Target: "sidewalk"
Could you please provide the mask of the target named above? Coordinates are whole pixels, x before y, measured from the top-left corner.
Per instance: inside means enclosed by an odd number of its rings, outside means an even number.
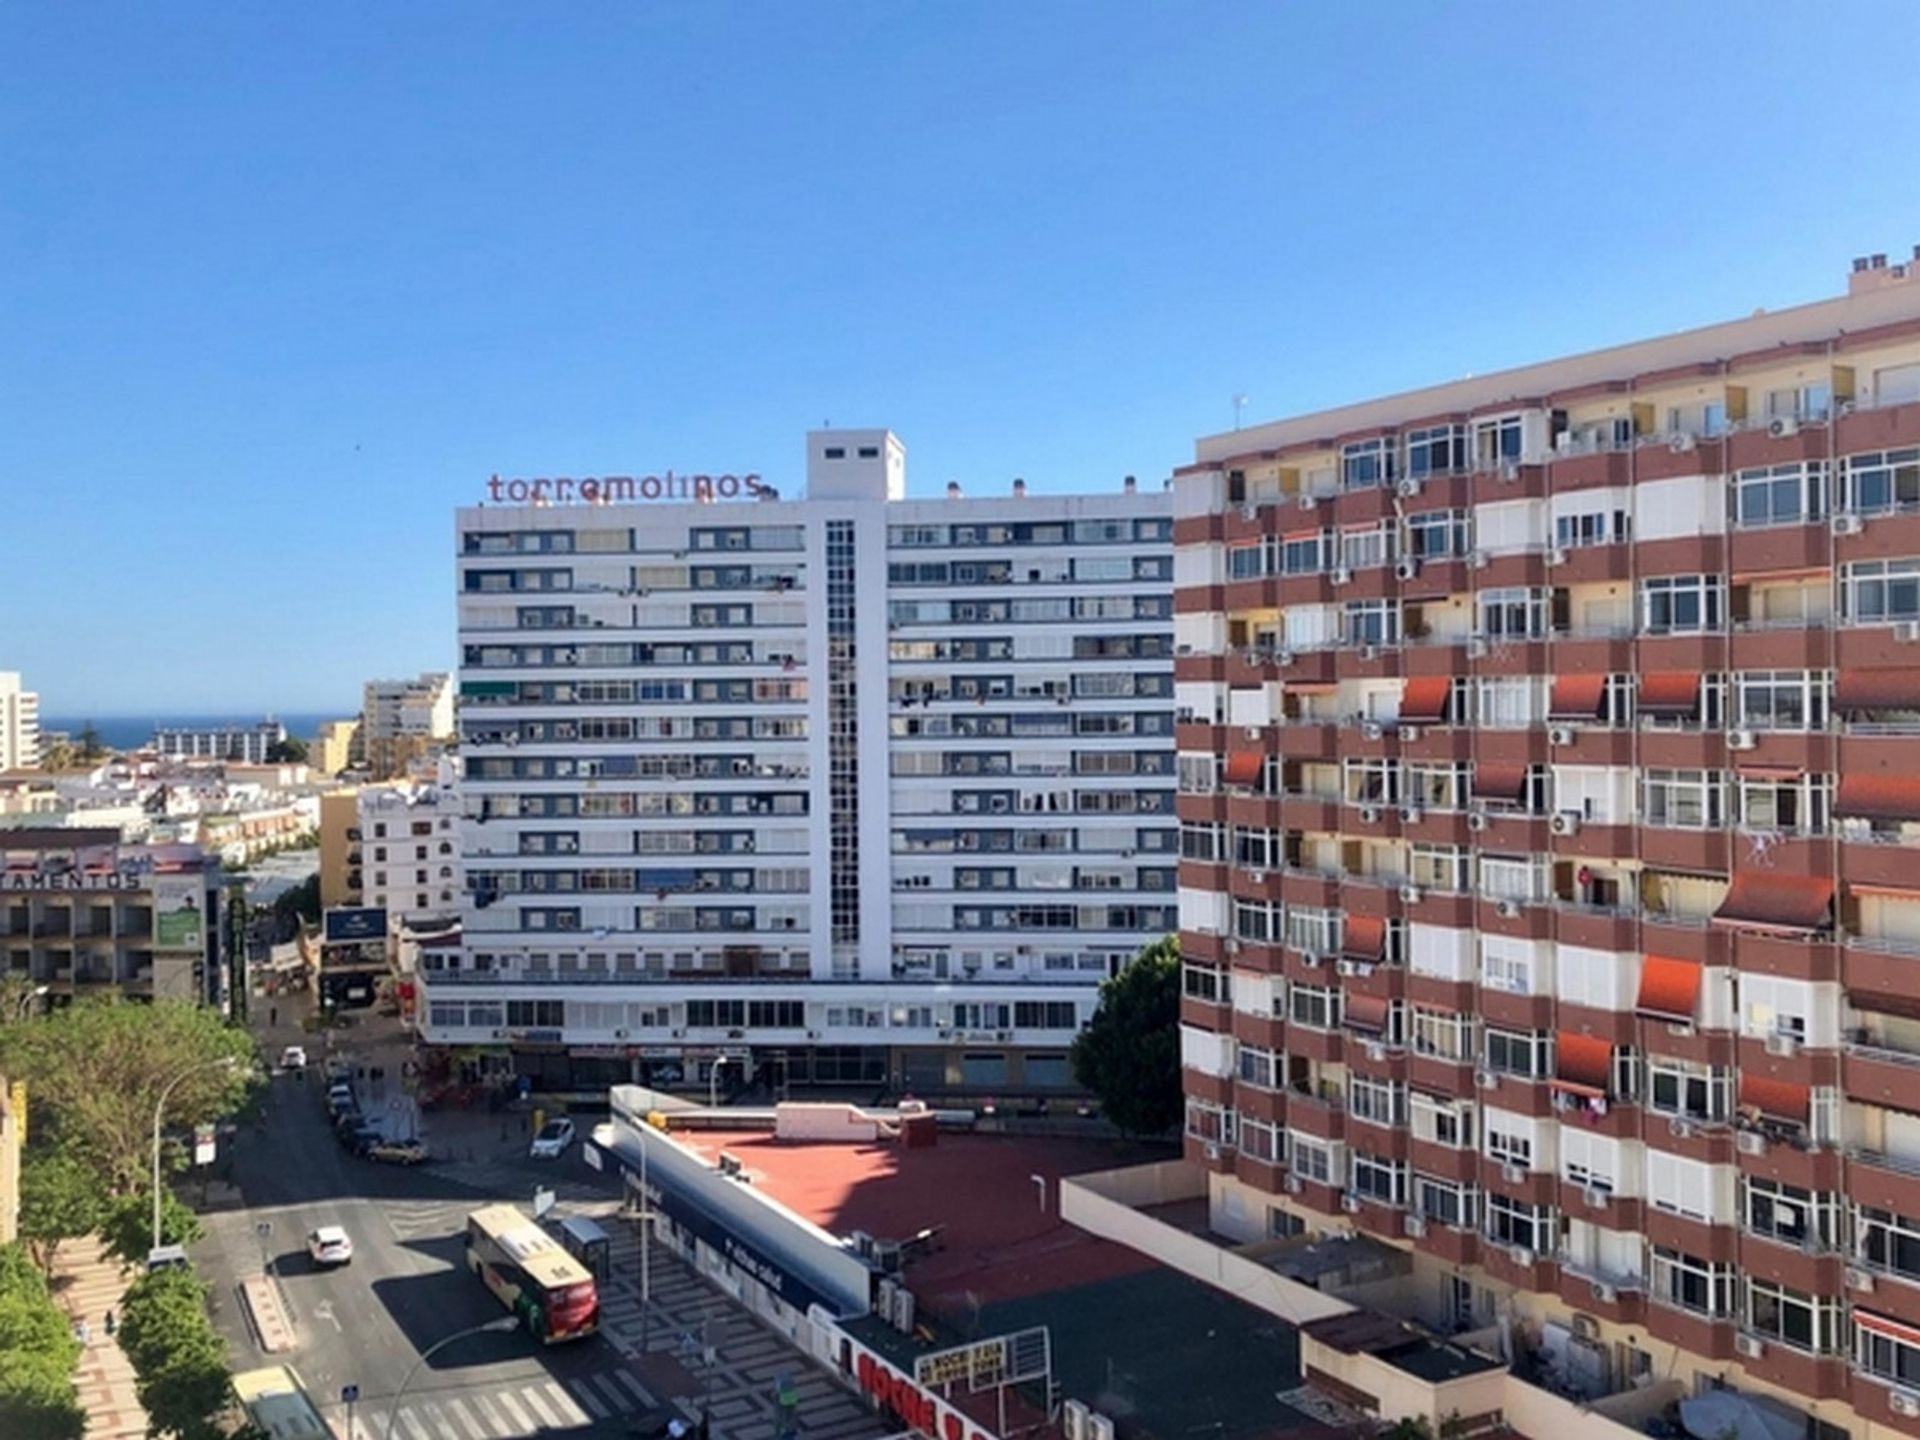
[[[91,1331],[75,1373],[76,1394],[87,1415],[88,1440],[145,1440],[148,1419],[138,1400],[133,1367],[116,1340],[106,1337],[104,1319],[108,1310],[121,1314],[124,1294],[132,1281],[133,1272],[124,1272],[117,1258],[107,1255],[97,1237],[69,1241],[60,1248],[53,1274],[54,1301],[75,1321],[84,1320]]]

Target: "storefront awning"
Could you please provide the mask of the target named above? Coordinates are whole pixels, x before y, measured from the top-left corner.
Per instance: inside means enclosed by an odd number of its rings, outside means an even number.
[[[1653,672],[1641,676],[1637,704],[1639,714],[1663,718],[1691,718],[1698,715],[1702,676],[1695,672]]]
[[[1810,1086],[1772,1079],[1743,1072],[1739,1082],[1738,1104],[1741,1108],[1757,1111],[1762,1117],[1802,1125],[1806,1124],[1810,1115]]]
[[[1844,715],[1878,711],[1920,711],[1920,667],[1902,667],[1897,669],[1877,670],[1842,669],[1836,677],[1833,698],[1833,708]]]
[[[1673,1022],[1690,1023],[1694,1021],[1702,977],[1702,966],[1692,961],[1650,955],[1645,957],[1636,1004],[1636,1013]]]
[[[1525,765],[1495,764],[1476,764],[1472,774],[1471,791],[1473,799],[1518,803],[1523,800],[1529,771]]]
[[[1378,963],[1385,957],[1386,921],[1381,917],[1349,915],[1345,921],[1341,951],[1342,957],[1369,963]]]
[[[1385,1032],[1389,1018],[1390,1003],[1386,998],[1348,992],[1343,997],[1345,1026],[1349,1029],[1371,1033]]]
[[[1257,783],[1262,770],[1264,758],[1262,752],[1251,750],[1232,751],[1226,756],[1223,766],[1223,779],[1225,784],[1247,786]]]
[[[1438,676],[1421,676],[1408,679],[1404,684],[1398,718],[1401,723],[1439,723],[1445,719],[1452,686],[1452,677]]]
[[[1834,812],[1839,817],[1893,822],[1920,821],[1920,775],[1900,775],[1881,773],[1842,774],[1835,797]]]
[[[1554,679],[1550,696],[1549,719],[1556,721],[1590,722],[1599,717],[1604,699],[1608,676],[1602,674],[1561,675]]]
[[[1559,1031],[1556,1037],[1556,1069],[1552,1089],[1595,1098],[1605,1098],[1610,1089],[1613,1046],[1607,1039],[1575,1032]]]
[[[1713,918],[1715,923],[1755,926],[1761,928],[1807,931],[1823,929],[1829,924],[1835,885],[1833,879],[1759,871],[1736,872],[1729,891]]]
[[[1860,1328],[1889,1337],[1909,1346],[1920,1348],[1920,1328],[1862,1309],[1856,1305],[1852,1312],[1854,1321]]]

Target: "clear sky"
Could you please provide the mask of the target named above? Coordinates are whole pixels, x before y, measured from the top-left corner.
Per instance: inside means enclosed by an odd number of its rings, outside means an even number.
[[[479,499],[487,475],[756,470],[793,491],[808,426],[890,424],[908,442],[910,487],[1106,488],[1130,472],[1157,483],[1202,434],[1231,427],[1236,392],[1254,420],[1839,293],[1850,256],[1920,242],[1913,102],[1920,38],[1913,5],[980,3],[190,3],[48,4],[0,8],[0,670],[23,669],[51,714],[353,709],[363,677],[452,665],[452,507]]]

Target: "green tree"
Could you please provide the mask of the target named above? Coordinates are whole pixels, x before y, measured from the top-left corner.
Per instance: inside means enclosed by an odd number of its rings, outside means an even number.
[[[82,764],[89,764],[104,758],[108,753],[97,728],[92,721],[88,720],[84,723],[75,740],[73,750],[75,760]]]
[[[100,1223],[100,1232],[109,1250],[130,1265],[144,1262],[152,1245],[152,1202],[150,1180],[147,1185],[109,1202],[104,1208]],[[197,1216],[162,1181],[160,1245],[188,1244],[204,1236],[204,1227]]]
[[[277,896],[271,904],[281,934],[291,931],[298,921],[317,926],[321,919],[319,876],[314,874]]]
[[[1098,1098],[1105,1116],[1129,1135],[1158,1135],[1174,1127],[1180,1120],[1183,1104],[1178,1047],[1180,962],[1177,938],[1171,934],[1145,947],[1119,974],[1102,983],[1096,1013],[1073,1043],[1070,1055],[1075,1081]]]
[[[42,1437],[48,1440],[80,1440],[86,1419],[75,1398],[71,1375],[80,1350],[66,1319],[53,1303],[46,1280],[20,1243],[0,1247],[0,1435]]]
[[[226,1435],[222,1420],[230,1395],[230,1376],[225,1346],[206,1316],[204,1287],[188,1270],[172,1269],[145,1276],[129,1289],[124,1302],[120,1342],[136,1372],[138,1394],[149,1415],[151,1434],[185,1440],[209,1440]]]
[[[289,736],[274,743],[266,752],[266,759],[271,763],[305,764],[309,759],[309,748],[306,742],[296,737]]]
[[[51,1273],[60,1243],[92,1233],[101,1223],[105,1201],[94,1170],[80,1157],[62,1145],[31,1148],[21,1159],[19,1229],[20,1237],[31,1244],[43,1268]]]
[[[31,1024],[0,1027],[0,1072],[27,1080],[31,1093],[58,1116],[63,1140],[92,1167],[104,1190],[119,1195],[142,1185],[149,1170],[154,1105],[164,1086],[192,1069],[169,1096],[165,1119],[174,1127],[212,1120],[235,1109],[247,1091],[253,1058],[253,1042],[244,1032],[226,1024],[215,1012],[183,1000],[138,1004],[110,996],[86,997]],[[233,1069],[215,1068],[219,1060],[231,1060]]]

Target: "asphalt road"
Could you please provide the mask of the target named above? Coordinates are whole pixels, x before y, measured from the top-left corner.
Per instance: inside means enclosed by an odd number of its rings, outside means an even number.
[[[194,1248],[195,1264],[214,1285],[216,1317],[233,1348],[236,1368],[290,1362],[345,1435],[342,1386],[358,1385],[354,1439],[383,1440],[393,1397],[421,1352],[449,1335],[503,1316],[504,1310],[466,1269],[461,1245],[465,1214],[489,1197],[436,1174],[435,1167],[389,1167],[348,1155],[334,1140],[322,1107],[323,1083],[317,1071],[305,1079],[277,1077],[265,1132],[244,1131],[234,1140],[233,1175],[245,1205],[207,1215],[209,1235]],[[395,1432],[412,1440],[493,1440],[512,1435],[624,1436],[653,1407],[617,1351],[600,1337],[548,1347],[514,1333],[476,1336],[454,1343],[423,1365],[407,1390]],[[260,1352],[237,1299],[237,1282],[265,1261],[278,1277],[298,1336],[295,1351],[271,1357]],[[318,1271],[307,1258],[305,1235],[323,1223],[342,1225],[356,1250],[349,1266]],[[544,1172],[526,1161],[526,1193]]]

